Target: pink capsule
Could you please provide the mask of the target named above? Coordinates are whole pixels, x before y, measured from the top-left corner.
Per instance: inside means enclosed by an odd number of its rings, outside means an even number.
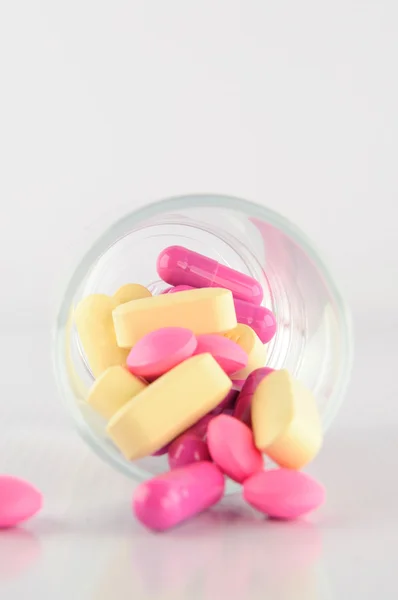
[[[224,477],[219,468],[211,462],[203,461],[184,466],[165,473],[139,485],[136,489],[133,498],[133,511],[140,522],[150,529],[157,531],[164,531],[207,509],[217,503],[223,496],[225,484]]]
[[[169,445],[168,452],[168,460],[170,468],[173,469],[197,462],[211,460],[207,444],[200,435],[190,432],[186,432],[178,437]]]
[[[254,303],[234,298],[234,303],[236,315],[238,323],[250,326],[255,332],[264,344],[269,342],[274,337],[277,328],[276,319],[273,313],[268,308],[254,304]],[[185,285],[179,285],[175,287],[168,288],[165,293],[173,293],[195,289],[191,286]]]
[[[235,298],[234,299],[235,310],[238,323],[250,326],[255,332],[264,344],[268,343],[274,336],[277,328],[275,316],[269,309],[263,306],[258,306],[252,303]]]
[[[244,422],[249,426],[251,426],[251,403],[254,392],[260,382],[274,370],[265,366],[261,368],[257,369],[250,374],[246,380],[236,402],[234,413],[234,417]]]
[[[213,413],[209,413],[203,417],[185,432],[191,432],[196,434],[200,437],[203,438],[205,437],[207,433],[207,429],[210,422],[213,419],[215,415]]]
[[[261,304],[263,297],[263,289],[259,282],[249,276],[221,264],[214,260],[180,246],[170,246],[161,252],[157,261],[157,272],[162,279],[171,285],[186,285],[198,288],[207,287],[218,287],[228,289],[233,293],[234,297],[257,305]]]

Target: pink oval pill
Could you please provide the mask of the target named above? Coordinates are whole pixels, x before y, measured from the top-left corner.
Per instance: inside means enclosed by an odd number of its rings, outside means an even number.
[[[139,340],[131,350],[127,358],[126,365],[129,371],[136,375],[150,379],[158,377],[193,355],[197,346],[197,341],[192,331],[184,328],[176,327],[165,327],[149,333]]]
[[[295,519],[317,508],[325,501],[325,491],[323,486],[306,474],[295,470],[281,468],[276,470],[262,471],[255,474],[244,482],[243,493],[244,499],[256,509],[274,518],[290,520]]]
[[[211,457],[224,473],[236,482],[241,483],[255,473],[263,468],[263,460],[262,455],[254,444],[252,431],[243,423],[233,417],[226,414],[222,414],[214,418],[209,424],[207,434],[207,442]]]
[[[133,511],[140,522],[149,528],[158,531],[164,531],[207,509],[218,502],[223,496],[225,484],[224,477],[216,465],[208,461],[204,461],[184,466],[161,475],[139,485],[136,490],[133,497]]]
[[[191,432],[187,432],[178,437],[169,445],[168,454],[168,460],[170,468],[173,469],[196,462],[211,460],[207,445],[203,438],[196,434]]]
[[[225,372],[227,374],[231,374],[243,368],[247,365],[248,359],[247,353],[235,342],[221,335],[213,334],[205,334],[197,336],[197,346],[195,352],[196,355],[206,353],[210,353]]]
[[[0,528],[6,528],[13,527],[19,523],[30,518],[40,510],[42,506],[42,496],[40,492],[29,483],[16,477],[5,475],[0,475]]]
[[[251,426],[251,405],[254,392],[260,382],[274,370],[265,366],[254,371],[248,376],[238,397],[235,407],[234,416],[248,425]]]
[[[228,289],[232,292],[234,297],[257,305],[261,304],[263,297],[263,290],[261,284],[251,277],[221,264],[214,260],[180,246],[170,246],[161,252],[157,260],[157,272],[164,281],[174,286],[185,285],[198,288],[207,287],[216,287]]]

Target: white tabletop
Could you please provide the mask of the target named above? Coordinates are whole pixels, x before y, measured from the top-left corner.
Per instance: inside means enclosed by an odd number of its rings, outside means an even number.
[[[321,600],[393,600],[397,599],[398,486],[398,423],[397,346],[398,328],[397,199],[398,79],[397,1],[241,0],[150,0],[70,0],[61,3],[50,0],[0,1],[0,338],[0,471],[24,477],[44,492],[43,512],[17,531],[0,531],[0,598],[6,600],[46,599],[63,600],[220,599]],[[52,379],[49,336],[55,294],[64,272],[99,233],[121,214],[157,199],[196,191],[232,194],[267,205],[300,226],[324,252],[351,305],[357,332],[355,370],[347,399],[325,442],[325,448],[309,470],[327,485],[327,505],[305,521],[287,524],[269,522],[246,507],[238,497],[226,499],[220,506],[163,535],[153,535],[133,520],[130,506],[134,483],[101,462],[80,439],[64,414]]]
[[[396,581],[396,544],[398,537],[398,515],[396,505],[398,496],[396,416],[390,411],[397,399],[397,386],[393,377],[395,336],[392,332],[384,337],[383,351],[374,356],[374,346],[359,341],[352,385],[344,407],[327,437],[323,451],[308,471],[318,477],[327,487],[327,503],[321,510],[304,520],[292,523],[270,522],[245,505],[239,496],[228,497],[217,507],[167,533],[155,534],[144,529],[132,516],[130,506],[134,483],[100,461],[76,434],[64,416],[47,370],[47,339],[37,336],[36,349],[23,380],[15,383],[16,366],[10,364],[0,385],[1,398],[12,400],[13,406],[0,423],[0,470],[27,478],[44,492],[45,503],[42,512],[24,526],[14,530],[0,532],[0,596],[9,600],[37,597],[82,600],[166,599],[269,598],[273,600],[350,600],[354,598],[394,598],[398,588]],[[14,340],[13,350],[27,341],[22,336]],[[25,412],[17,409],[26,406],[26,397],[31,404]],[[388,379],[379,385],[382,376]]]

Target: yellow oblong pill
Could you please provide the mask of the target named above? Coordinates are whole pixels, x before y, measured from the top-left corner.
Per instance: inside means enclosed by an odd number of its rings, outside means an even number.
[[[322,442],[322,432],[321,423],[315,399],[309,390],[300,382],[294,379],[287,370],[273,371],[260,382],[254,393],[252,401],[252,425],[256,447],[267,455],[280,466],[295,469],[300,469],[312,460],[321,448]]]
[[[217,406],[230,390],[233,383],[210,354],[201,354],[188,359],[159,378],[120,409],[109,421],[107,431],[110,437],[126,458],[130,460],[138,459],[153,453],[171,441]]]
[[[102,294],[92,294],[83,299],[77,306],[74,313],[74,320],[81,344],[94,377],[96,378],[110,366],[125,364],[129,351],[119,347],[117,343],[112,316],[112,311],[123,301],[132,301],[151,294],[147,289],[137,284],[129,284],[119,289],[113,297]]]
[[[109,419],[121,408],[136,395],[142,391],[147,387],[147,383],[134,375],[122,366],[117,365],[108,368],[99,376],[90,389],[87,399],[88,403],[100,414],[105,418]]]
[[[238,344],[248,355],[248,362],[246,367],[233,374],[233,379],[235,380],[246,379],[251,372],[258,368],[265,366],[267,355],[267,350],[265,346],[251,327],[244,324],[239,324],[233,329],[223,334],[226,337]]]
[[[125,303],[117,307],[113,312],[113,318],[117,342],[121,348],[130,348],[145,335],[160,328],[167,327],[182,327],[192,330],[194,334],[222,333],[235,327],[237,323],[232,294],[229,290],[218,288],[205,288],[186,291],[175,294],[166,294]]]

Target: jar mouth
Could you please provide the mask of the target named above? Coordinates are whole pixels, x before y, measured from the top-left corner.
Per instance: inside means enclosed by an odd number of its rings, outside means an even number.
[[[144,231],[143,238],[152,240],[151,244],[155,244],[154,237],[148,238],[148,228],[164,228],[171,231],[194,224],[193,229],[207,230],[200,250],[203,254],[207,243],[233,268],[237,264],[249,274],[261,280],[265,293],[265,304],[276,311],[278,317],[285,314],[295,318],[295,327],[307,326],[308,315],[302,315],[299,309],[294,316],[289,297],[284,290],[283,278],[279,276],[278,265],[269,271],[271,261],[264,269],[256,254],[258,250],[243,248],[242,243],[238,247],[240,226],[243,238],[256,237],[246,232],[256,223],[266,224],[265,237],[274,231],[282,233],[292,247],[302,254],[331,298],[326,307],[334,317],[329,319],[322,318],[334,330],[334,322],[338,323],[338,350],[345,359],[340,362],[326,408],[322,413],[322,424],[326,432],[340,406],[348,384],[353,358],[352,327],[350,314],[332,277],[319,253],[304,233],[287,219],[269,209],[235,197],[206,194],[198,194],[170,198],[153,203],[132,212],[121,218],[102,234],[80,260],[69,280],[63,295],[55,325],[53,354],[56,378],[63,399],[83,438],[104,458],[122,471],[139,479],[144,479],[149,475],[141,470],[146,467],[128,463],[118,454],[107,440],[98,438],[96,419],[89,413],[92,408],[85,406],[85,388],[79,369],[86,369],[80,355],[80,367],[76,370],[76,356],[71,355],[71,338],[76,335],[72,322],[73,306],[77,299],[95,291],[102,277],[98,270],[99,261],[103,261],[103,272],[108,271],[107,258],[132,232]],[[283,349],[292,341],[287,337],[282,344],[278,338],[269,346],[269,367],[282,368],[284,359]],[[222,210],[223,216],[221,226],[225,228],[225,219],[231,215],[230,232],[224,232],[221,236],[218,221],[215,226],[202,221],[200,216],[210,210],[213,215]],[[148,282],[152,292],[158,293],[168,285],[153,278]],[[295,357],[292,371],[300,368],[299,360]],[[160,473],[164,470],[164,463],[157,458]],[[301,337],[295,336],[296,343],[301,343]],[[298,270],[299,276],[308,272]],[[120,283],[136,282],[131,279]],[[181,214],[185,220],[181,226]],[[148,243],[144,248],[152,250]],[[300,301],[295,300],[294,305],[299,305]],[[187,219],[184,215],[192,212]],[[150,473],[155,473],[151,465]],[[216,248],[213,242],[217,237]],[[107,293],[106,289],[97,290]]]

